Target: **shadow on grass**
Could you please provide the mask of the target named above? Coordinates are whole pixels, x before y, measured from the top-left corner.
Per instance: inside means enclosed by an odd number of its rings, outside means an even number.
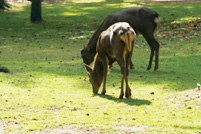
[[[121,103],[125,103],[129,105],[141,106],[144,105],[150,105],[151,103],[151,101],[147,100],[135,99],[129,98],[131,97],[128,98],[120,99],[110,95],[104,95],[98,94],[94,94],[94,96],[99,96],[99,97],[114,101],[114,102]]]
[[[201,130],[201,127],[188,126],[173,126],[176,128],[180,128],[188,130],[192,129],[193,130]]]
[[[36,33],[40,35],[46,35],[48,29],[48,35],[54,35],[60,33],[64,34],[67,32],[72,33],[71,31],[79,32],[78,31],[84,32],[88,32],[96,30],[100,25],[106,16],[110,14],[121,10],[127,8],[126,6],[123,6],[123,0],[116,0],[118,1],[111,0],[107,0],[104,2],[89,3],[57,4],[42,4],[43,14],[43,19],[47,21],[40,23],[34,24],[30,22],[30,5],[24,7],[20,10],[16,12],[12,11],[13,12],[3,13],[6,15],[0,15],[4,21],[1,28],[6,30],[12,28],[9,32],[3,32],[8,35],[13,34],[15,30],[20,32],[18,34],[26,35],[30,33]],[[193,14],[194,17],[199,16],[200,12],[196,9],[199,9],[199,4],[192,3],[184,4],[158,4],[152,3],[147,5],[139,1],[140,2],[128,2],[129,7],[144,6],[148,7],[158,12],[163,19],[162,23],[166,22],[170,22],[175,20],[179,20],[182,18],[187,18]],[[7,15],[8,13],[14,19],[10,19]],[[178,13],[178,8],[181,10]],[[19,20],[15,22],[13,20]],[[28,29],[31,32],[27,32]],[[23,28],[24,30],[20,29]]]

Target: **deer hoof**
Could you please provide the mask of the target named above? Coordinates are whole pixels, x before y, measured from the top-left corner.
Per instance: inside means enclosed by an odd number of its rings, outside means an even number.
[[[101,95],[105,95],[106,92],[101,92]]]
[[[130,91],[129,94],[130,97],[132,95]]]
[[[129,97],[131,96],[131,90],[129,86],[128,86],[125,93],[126,95],[124,96]]]
[[[152,68],[150,67],[148,67],[147,70],[148,71]]]
[[[131,95],[131,93],[130,93],[125,96],[126,97],[130,97]]]
[[[123,95],[121,95],[120,94],[119,99],[123,99]]]
[[[97,91],[93,91],[93,94],[98,94],[98,92]]]
[[[155,71],[159,68],[157,67],[155,67],[154,70]]]
[[[132,95],[131,90],[130,88],[129,92],[129,96],[131,96]]]
[[[130,91],[125,97],[130,97],[131,95]]]

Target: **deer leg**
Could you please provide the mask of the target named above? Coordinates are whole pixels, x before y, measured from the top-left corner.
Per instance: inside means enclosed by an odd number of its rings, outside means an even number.
[[[134,65],[132,61],[130,63],[130,69],[134,69]]]
[[[125,95],[126,93],[125,97],[127,97],[131,96],[131,90],[128,84],[128,75],[125,77],[126,81],[126,90]]]
[[[158,64],[159,60],[158,62],[159,58],[159,44],[155,39],[153,33],[154,32],[149,32],[147,33],[143,33],[143,35],[148,43],[150,47],[151,51],[150,59],[149,64],[147,68],[147,70],[150,70],[151,68],[153,59],[154,53],[156,54],[155,57],[155,69],[153,70],[157,70],[158,68]]]
[[[126,84],[126,90],[127,94],[126,97],[127,97],[131,96],[131,90],[128,84],[129,71],[128,67],[129,63],[130,65],[133,64],[131,59],[133,54],[134,45],[134,41],[133,40],[131,44],[132,44],[131,50],[132,51],[127,54],[128,55],[126,69],[127,69],[126,76],[126,82],[127,86]],[[133,66],[134,68],[134,65]]]
[[[131,56],[133,55],[129,54],[128,55],[126,59],[126,75],[125,75],[126,89],[125,96],[127,97],[131,96],[131,90],[128,83],[129,71],[128,67],[131,61]]]
[[[151,53],[149,63],[147,69],[148,70],[150,70],[152,66],[152,64],[154,53],[154,49],[151,48]]]
[[[134,42],[133,40],[131,44],[132,44],[131,50],[130,57],[129,61],[130,59],[130,69],[134,69],[134,65],[131,59],[132,57],[134,46]]]
[[[131,96],[131,90],[128,84],[128,71],[130,70],[126,69],[126,74],[125,78],[126,86],[125,97],[127,97]]]
[[[124,93],[124,89],[123,91],[124,86],[125,72],[126,74],[125,69],[125,61],[123,57],[119,58],[121,57],[116,57],[117,61],[117,62],[119,65],[121,69],[121,89],[119,99],[123,99]]]
[[[158,69],[159,61],[159,44],[156,40],[156,42],[158,45],[157,49],[156,47],[155,58],[155,66],[154,70],[156,71]]]
[[[125,69],[124,64],[121,68],[121,90],[120,94],[119,99],[123,99],[124,93],[124,88],[123,90],[124,86],[125,73]]]
[[[103,89],[101,93],[103,95],[105,95],[106,91],[106,82],[108,70],[108,65],[109,61],[106,55],[105,55],[102,61],[103,65]]]

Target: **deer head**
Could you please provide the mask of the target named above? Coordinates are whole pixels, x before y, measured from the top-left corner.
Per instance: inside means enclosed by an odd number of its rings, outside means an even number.
[[[98,93],[100,87],[103,80],[103,78],[100,73],[102,72],[97,72],[97,71],[92,69],[91,67],[84,63],[84,66],[88,74],[90,83],[91,83],[93,89],[93,93],[96,94]]]

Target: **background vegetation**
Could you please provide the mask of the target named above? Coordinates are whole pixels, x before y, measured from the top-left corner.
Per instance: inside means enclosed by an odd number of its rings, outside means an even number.
[[[0,57],[1,65],[8,67],[11,71],[11,74],[0,73],[0,132],[27,133],[32,132],[54,132],[58,133],[72,131],[78,132],[99,133],[103,132],[112,133],[130,133],[134,132],[145,133],[201,133],[201,92],[196,89],[197,83],[201,83],[201,60],[201,23],[200,14],[201,3],[161,4],[141,2],[105,1],[88,2],[80,1],[79,3],[59,4],[43,4],[42,9],[43,23],[30,23],[30,12],[31,10],[29,5],[21,6],[23,5],[14,6],[11,10],[0,12]],[[161,29],[157,36],[157,40],[161,43],[160,52],[160,62],[158,71],[146,71],[150,52],[149,48],[143,37],[138,36],[135,44],[134,55],[132,59],[135,65],[135,69],[130,71],[130,84],[132,91],[132,97],[121,100],[118,98],[120,91],[120,70],[117,64],[111,69],[107,81],[107,92],[105,96],[92,94],[92,88],[88,80],[87,74],[83,66],[80,51],[108,14],[127,8],[128,7],[146,6],[158,12],[162,19]]]

